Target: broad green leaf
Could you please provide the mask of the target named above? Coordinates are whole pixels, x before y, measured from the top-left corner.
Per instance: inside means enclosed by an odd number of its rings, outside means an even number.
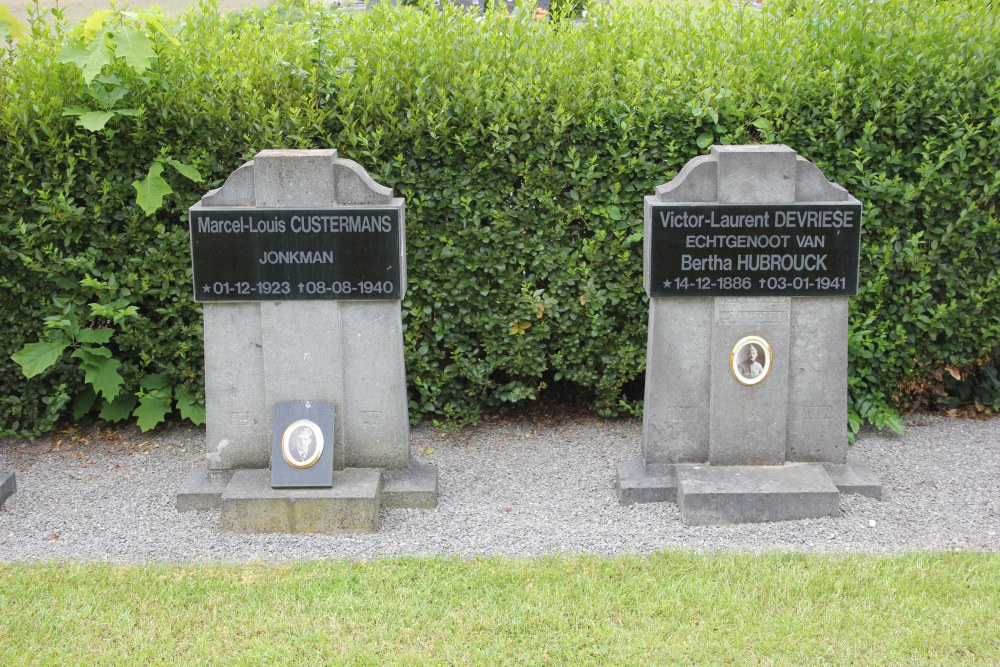
[[[705,149],[709,147],[713,141],[713,137],[712,133],[708,132],[703,132],[697,137],[696,142],[699,148]]]
[[[174,35],[165,28],[160,19],[166,19],[166,15],[149,12],[139,12],[139,18],[145,22],[147,26],[154,28],[176,47],[181,43]]]
[[[169,378],[164,374],[147,374],[140,381],[140,385],[143,389],[151,391],[166,389],[169,385]]]
[[[88,386],[83,389],[76,397],[73,402],[72,411],[74,420],[79,420],[90,411],[97,399],[97,394]]]
[[[127,108],[123,108],[114,110],[120,115],[132,117],[136,117],[142,114],[139,109]]]
[[[75,105],[70,106],[64,107],[63,111],[61,115],[65,117],[74,116],[79,116],[92,111],[87,108]]]
[[[100,418],[112,422],[118,422],[128,418],[136,404],[137,400],[134,395],[124,395],[111,402],[105,401],[99,414]]]
[[[79,359],[84,363],[99,363],[104,359],[111,358],[112,354],[110,350],[102,346],[96,347],[87,346],[78,348],[72,353],[71,357]]]
[[[123,59],[135,72],[140,74],[149,68],[156,57],[152,41],[140,31],[126,28],[116,30],[112,37],[112,41],[115,45],[116,56]]]
[[[196,168],[169,157],[162,158],[163,160],[175,168],[180,173],[187,178],[196,182],[201,182],[203,179],[199,172]]]
[[[137,193],[137,203],[147,215],[153,215],[161,206],[165,196],[170,194],[174,191],[162,177],[163,165],[160,161],[154,161],[150,167],[146,178],[141,182],[135,180],[132,184]]]
[[[101,72],[102,68],[111,62],[113,55],[112,50],[104,43],[103,32],[87,48],[76,45],[69,45],[64,48],[57,58],[58,62],[76,65],[81,71],[85,82],[89,83]]]
[[[162,421],[171,408],[171,403],[168,393],[166,399],[161,393],[145,395],[139,399],[139,405],[133,413],[141,430],[146,431],[152,429]]]
[[[196,401],[194,393],[186,387],[178,387],[175,392],[176,398],[176,406],[179,411],[182,418],[187,419],[197,425],[201,425],[205,423],[206,416],[204,404]]]
[[[76,124],[90,131],[97,131],[103,129],[107,122],[115,115],[115,111],[91,111],[76,107],[73,107],[65,109],[62,115],[67,116],[80,116],[77,120]]]
[[[93,39],[96,34],[102,29],[108,16],[114,13],[109,8],[102,10],[97,10],[92,13],[84,23],[83,28],[84,35],[88,40]]]
[[[11,40],[24,38],[28,33],[25,25],[15,17],[9,9],[4,5],[0,4],[0,39],[11,41]]]
[[[80,331],[76,341],[83,343],[103,344],[108,342],[114,334],[114,330],[110,328],[100,328],[96,329],[84,329]]]
[[[113,110],[114,105],[124,97],[128,92],[128,87],[121,85],[115,85],[110,90],[96,82],[104,77],[98,77],[98,79],[91,83],[88,87],[87,91],[104,110]]]
[[[21,350],[12,355],[11,359],[20,365],[26,378],[31,378],[43,372],[55,364],[63,352],[69,345],[70,341],[42,341],[42,342],[26,344]]]
[[[107,400],[113,400],[119,395],[123,379],[117,370],[122,366],[116,358],[104,358],[103,354],[98,355],[97,352],[107,348],[80,348],[72,355],[82,360],[81,367],[84,372],[85,380],[99,393]]]

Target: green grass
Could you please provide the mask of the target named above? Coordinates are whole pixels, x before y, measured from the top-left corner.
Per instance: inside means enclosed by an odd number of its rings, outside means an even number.
[[[409,558],[366,563],[312,562],[291,564],[122,566],[102,564],[0,564],[0,664],[400,664],[657,664],[680,663],[805,664],[811,663],[888,664],[995,664],[1000,661],[997,621],[1000,556],[987,554],[915,554],[898,557],[775,555],[757,556],[668,553],[651,557],[555,557],[538,560]]]

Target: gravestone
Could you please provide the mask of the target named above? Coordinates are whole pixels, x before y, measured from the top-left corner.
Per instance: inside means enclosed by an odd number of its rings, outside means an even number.
[[[2,508],[5,501],[9,497],[16,491],[16,480],[14,472],[4,470],[0,469],[0,508]]]
[[[284,532],[374,530],[379,507],[432,507],[436,505],[437,467],[419,463],[411,456],[400,303],[406,292],[404,201],[374,181],[358,163],[337,157],[335,150],[265,150],[234,172],[220,189],[211,191],[190,209],[195,298],[204,304],[207,462],[188,477],[176,499],[179,510],[221,508],[222,526],[226,530]],[[306,410],[330,408],[325,427],[315,421],[314,435],[327,428],[324,457],[317,457],[317,465],[332,466],[332,486],[317,488],[314,483],[272,468],[277,423],[295,404]]]
[[[871,472],[847,458],[848,297],[857,291],[861,204],[843,188],[827,181],[818,168],[786,146],[713,146],[709,155],[692,159],[673,180],[646,198],[644,220],[644,286],[650,298],[643,431],[640,458],[617,465],[617,490],[621,504],[676,501],[687,524],[769,521],[837,515],[840,492],[856,492],[880,498],[882,488]]]

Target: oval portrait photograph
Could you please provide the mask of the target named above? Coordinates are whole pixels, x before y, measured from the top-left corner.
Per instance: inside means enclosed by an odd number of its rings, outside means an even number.
[[[283,433],[281,443],[281,450],[285,461],[295,469],[305,469],[311,467],[320,459],[324,446],[324,438],[321,430],[313,421],[303,419],[294,422],[287,427]]]
[[[752,386],[760,383],[767,377],[771,366],[771,349],[766,340],[759,336],[752,335],[740,339],[733,348],[730,361],[731,370],[734,377],[739,383],[748,386]]]

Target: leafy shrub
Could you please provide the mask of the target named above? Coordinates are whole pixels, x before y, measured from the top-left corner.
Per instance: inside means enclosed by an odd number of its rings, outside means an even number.
[[[91,343],[74,341],[48,371],[27,380],[9,355],[53,336],[50,323],[68,321],[88,330],[112,329],[105,346],[120,366],[122,396],[190,411],[202,392],[200,309],[192,303],[185,209],[261,148],[334,147],[407,199],[410,288],[404,303],[406,357],[413,413],[472,420],[484,409],[535,399],[553,382],[577,386],[604,415],[639,407],[624,390],[645,370],[646,300],[641,287],[642,198],[712,143],[784,142],[866,203],[860,294],[851,301],[851,425],[899,426],[895,411],[942,385],[941,369],[991,363],[1000,348],[997,193],[1000,188],[1000,20],[989,1],[967,0],[912,6],[902,0],[855,0],[842,3],[769,2],[760,13],[732,3],[624,3],[592,7],[584,21],[532,20],[529,12],[467,12],[381,5],[367,12],[350,13],[299,3],[223,16],[207,1],[174,22],[160,15],[110,12],[98,27],[37,20],[0,55],[0,235],[0,313],[0,432],[36,433],[50,428],[73,407],[119,417],[106,396],[97,396],[76,350]],[[105,47],[125,28],[139,32],[151,44],[144,69],[115,51],[87,83],[88,50],[106,27]],[[163,205],[141,197],[154,175]],[[168,167],[173,161],[198,173],[200,184]],[[135,310],[109,322],[106,308]]]

